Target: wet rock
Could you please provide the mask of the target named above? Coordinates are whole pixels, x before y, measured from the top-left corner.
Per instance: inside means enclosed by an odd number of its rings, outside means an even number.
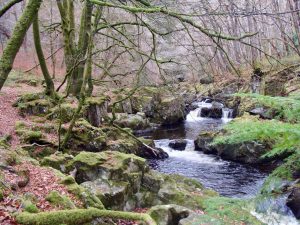
[[[151,118],[153,118],[153,122],[155,122],[159,123],[163,125],[167,125],[176,124],[183,121],[186,113],[185,110],[185,106],[184,102],[182,98],[170,97],[165,97],[167,98],[162,98],[158,103],[154,103],[153,107],[150,111],[146,111],[145,114]]]
[[[223,104],[214,102],[212,103],[212,107],[203,107],[199,113],[201,114],[198,116],[208,118],[221,119],[223,114]]]
[[[217,154],[217,150],[212,146],[210,145],[213,141],[214,137],[216,136],[218,132],[203,132],[199,134],[197,138],[194,142],[195,146],[195,150],[199,151],[203,151],[206,154]]]
[[[181,139],[175,139],[177,140],[173,140],[169,143],[169,147],[173,148],[173,149],[182,151],[185,150],[185,149],[187,145],[187,140]]]
[[[168,153],[163,150],[164,149],[158,148],[153,148],[153,150],[149,149],[145,147],[142,147],[142,150],[140,155],[138,156],[148,159],[167,159],[169,157]]]
[[[216,149],[216,150],[218,154],[222,159],[235,161],[243,163],[256,164],[262,163],[262,161],[260,157],[267,152],[269,148],[267,144],[254,141],[247,141],[249,142],[244,142],[236,144],[220,144],[212,146]]]
[[[286,205],[290,208],[297,219],[300,219],[300,188],[295,188],[297,189],[294,189],[290,195],[289,195],[287,200]]]
[[[184,218],[187,218],[193,212],[189,209],[181,206],[171,204],[173,205],[160,205],[152,207],[147,213],[160,225],[178,225],[180,220]]]

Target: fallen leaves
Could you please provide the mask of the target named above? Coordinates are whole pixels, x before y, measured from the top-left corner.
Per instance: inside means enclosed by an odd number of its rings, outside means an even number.
[[[17,173],[13,173],[7,170],[3,171],[4,175],[4,179],[6,183],[10,184],[10,186],[18,186],[14,184],[16,184],[19,182],[20,176],[17,175],[19,171],[28,171],[29,175],[29,180],[28,184],[24,187],[18,188],[18,187],[13,190],[7,190],[4,194],[4,200],[0,204],[0,224],[7,225],[13,225],[17,224],[11,216],[10,217],[11,213],[18,212],[22,211],[21,197],[29,194],[35,197],[36,206],[38,207],[40,211],[51,211],[61,209],[61,208],[53,206],[46,200],[46,196],[52,191],[56,191],[63,195],[67,196],[74,202],[77,207],[82,207],[82,202],[76,198],[73,194],[69,193],[66,187],[59,183],[59,179],[54,173],[51,169],[33,165],[29,163],[25,163],[13,167]]]

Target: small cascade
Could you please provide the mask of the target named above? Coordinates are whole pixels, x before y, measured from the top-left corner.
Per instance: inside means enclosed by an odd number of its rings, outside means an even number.
[[[207,108],[209,109],[213,107],[215,105],[213,104],[218,104],[218,107],[222,108],[222,121],[226,123],[227,122],[231,121],[233,117],[233,110],[225,107],[224,106],[222,103],[213,103],[211,99],[206,99],[206,100],[199,102],[194,103],[193,105],[197,107],[196,109],[191,111],[187,116],[186,121],[188,122],[192,122],[201,121],[205,119],[211,119],[213,118],[202,117],[202,110],[203,108]]]
[[[169,145],[169,144],[171,140],[167,139],[162,139],[160,140],[156,140],[154,141],[157,148],[161,148],[166,152],[167,152],[170,158],[168,159],[179,159],[183,161],[184,162],[191,162],[199,164],[221,165],[225,164],[222,160],[218,160],[215,158],[193,150],[195,150],[194,140],[186,139],[187,143],[187,145],[184,151],[180,151],[172,149]]]
[[[224,122],[228,122],[232,120],[233,118],[233,110],[228,108],[222,108],[222,119]]]

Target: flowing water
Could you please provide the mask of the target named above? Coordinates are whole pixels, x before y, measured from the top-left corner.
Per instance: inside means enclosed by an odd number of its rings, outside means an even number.
[[[265,179],[271,171],[264,168],[256,168],[251,166],[223,160],[216,156],[212,155],[207,155],[201,152],[195,150],[194,141],[201,131],[211,131],[221,129],[223,125],[232,120],[232,110],[222,106],[222,119],[201,118],[201,111],[203,107],[212,107],[212,104],[207,101],[203,102],[195,103],[195,109],[188,114],[184,123],[178,126],[161,128],[155,131],[150,135],[155,141],[156,147],[162,148],[169,154],[169,158],[164,160],[150,160],[149,163],[151,167],[161,172],[169,174],[173,173],[180,174],[187,177],[193,178],[201,182],[205,187],[213,189],[224,196],[236,198],[250,198],[256,196],[262,185]],[[288,207],[285,204],[286,195],[281,198],[268,199],[259,204],[252,205],[253,201],[248,207],[252,209],[251,213],[264,223],[271,225],[295,225],[299,224]],[[169,147],[169,142],[175,139],[183,139],[187,140],[187,145],[184,151],[178,151]],[[257,207],[260,208],[257,212]]]
[[[213,104],[206,102],[195,103],[197,108],[189,113],[186,118],[184,124],[173,127],[161,128],[153,132],[151,136],[155,141],[156,147],[162,148],[169,154],[169,158],[165,160],[153,160],[149,161],[151,167],[161,172],[168,173],[175,173],[198,180],[207,187],[215,190],[225,196],[242,198],[251,197],[255,195],[261,186],[267,174],[267,173],[260,169],[245,165],[233,162],[225,161],[213,155],[207,155],[195,150],[194,141],[201,131],[209,131],[219,129],[226,123],[231,120],[232,111],[231,109],[223,108],[223,115],[222,119],[212,119],[200,117],[202,107],[211,107]],[[174,150],[168,146],[170,141],[178,138],[187,140],[188,143],[184,151],[180,151]]]

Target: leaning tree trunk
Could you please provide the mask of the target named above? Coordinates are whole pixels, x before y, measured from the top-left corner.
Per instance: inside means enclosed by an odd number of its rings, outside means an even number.
[[[37,14],[33,20],[33,29],[34,43],[37,55],[40,65],[44,78],[46,85],[46,95],[48,95],[54,98],[55,97],[55,93],[54,84],[52,79],[49,73],[41,45],[40,36],[39,26],[38,17],[38,12]]]
[[[2,56],[0,60],[0,90],[1,90],[11,70],[16,56],[21,46],[26,33],[30,26],[39,9],[42,2],[42,0],[29,0],[29,1],[25,8],[23,13],[20,18],[17,22],[14,29],[11,37],[8,41],[6,47],[4,48]]]

